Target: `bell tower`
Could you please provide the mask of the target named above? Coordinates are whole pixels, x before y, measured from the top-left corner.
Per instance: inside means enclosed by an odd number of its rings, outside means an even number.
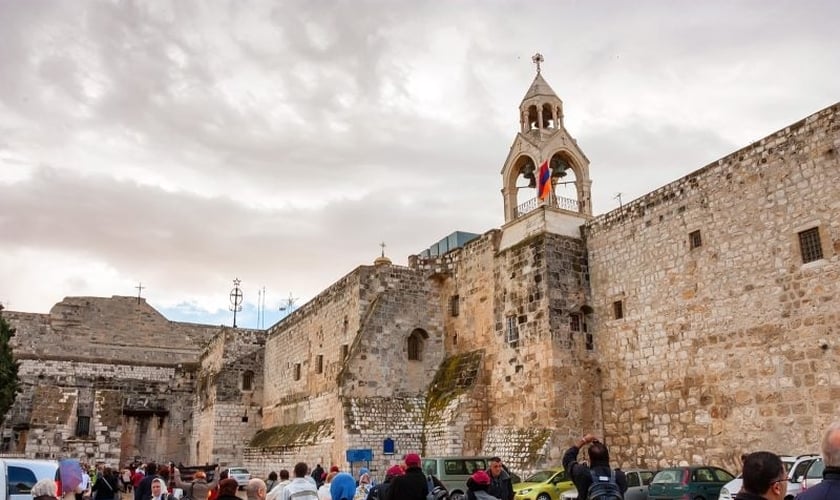
[[[520,130],[513,143],[502,170],[504,208],[506,225],[524,217],[537,210],[548,210],[555,214],[562,215],[576,219],[578,226],[592,217],[591,196],[591,181],[589,177],[589,161],[574,139],[564,127],[563,103],[541,74],[542,54],[536,53],[532,59],[536,66],[536,75],[519,106]]]

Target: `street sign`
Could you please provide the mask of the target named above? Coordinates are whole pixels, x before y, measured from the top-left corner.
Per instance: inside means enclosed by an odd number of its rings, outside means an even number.
[[[372,449],[348,449],[346,452],[346,460],[351,463],[356,462],[369,462],[373,460],[373,454]]]

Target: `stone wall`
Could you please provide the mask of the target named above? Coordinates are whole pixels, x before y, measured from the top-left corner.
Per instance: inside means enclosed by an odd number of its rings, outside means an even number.
[[[679,463],[713,463],[733,469],[741,452],[766,448],[791,455],[817,451],[821,432],[840,412],[840,379],[837,375],[840,284],[840,105],[832,106],[595,220],[586,227],[594,311],[595,345],[603,372],[603,406],[605,433],[620,464],[659,467]],[[799,250],[798,232],[817,226],[824,258],[804,265]],[[699,245],[691,245],[689,234],[699,230]],[[623,317],[617,319],[616,304],[621,303]]]

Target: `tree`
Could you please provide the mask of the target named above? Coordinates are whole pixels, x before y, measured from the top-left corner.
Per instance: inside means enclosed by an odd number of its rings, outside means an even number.
[[[10,343],[16,331],[6,321],[2,316],[3,305],[0,305],[0,424],[2,424],[6,413],[11,407],[16,397],[19,387],[18,371],[19,363],[14,359]]]

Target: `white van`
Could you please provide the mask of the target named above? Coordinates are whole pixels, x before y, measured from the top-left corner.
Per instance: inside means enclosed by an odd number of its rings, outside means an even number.
[[[58,471],[58,462],[49,460],[6,458],[0,458],[0,491],[3,495],[2,500],[32,500],[31,490],[37,481],[44,479],[55,479]]]

